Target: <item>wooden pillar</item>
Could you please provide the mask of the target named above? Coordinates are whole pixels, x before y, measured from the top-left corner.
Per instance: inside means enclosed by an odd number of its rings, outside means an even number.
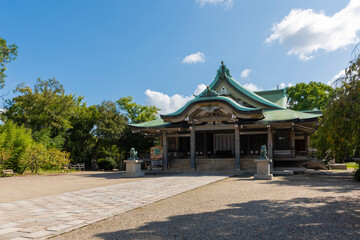
[[[272,160],[270,164],[271,169],[273,169],[273,138],[271,125],[267,125],[268,138],[267,141],[268,158]]]
[[[292,155],[294,158],[295,154],[295,131],[294,127],[292,127],[291,132],[291,145]]]
[[[204,157],[207,157],[208,156],[207,151],[208,153],[207,140],[207,134],[208,133],[204,132]]]
[[[239,127],[236,123],[235,128],[235,156],[236,164],[235,166],[236,170],[240,170],[240,136]]]
[[[161,133],[160,138],[160,146],[163,146],[163,135]]]
[[[195,132],[193,126],[191,126],[190,128],[189,126],[190,132],[190,157],[191,165],[191,169],[194,170],[196,169],[195,162],[195,151],[196,147],[195,138]]]
[[[308,155],[309,153],[310,149],[311,151],[310,144],[310,137],[311,136],[307,135],[305,136],[306,150]]]
[[[217,146],[216,143],[217,145],[216,140],[216,134],[213,134],[213,155],[214,153],[216,156]]]
[[[164,130],[162,137],[163,145],[163,169],[166,170],[168,169],[168,153],[167,138],[167,134]]]

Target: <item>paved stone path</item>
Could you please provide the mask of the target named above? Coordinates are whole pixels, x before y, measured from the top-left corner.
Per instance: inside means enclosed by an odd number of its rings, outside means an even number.
[[[61,194],[38,198],[0,204],[0,239],[43,239],[63,233],[110,217],[123,212],[170,197],[201,186],[227,178],[223,175],[204,176],[179,175],[175,176],[160,177],[153,179],[146,179],[139,181],[119,184]]]

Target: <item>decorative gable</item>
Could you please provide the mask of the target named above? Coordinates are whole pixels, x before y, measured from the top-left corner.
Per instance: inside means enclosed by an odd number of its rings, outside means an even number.
[[[217,71],[217,74],[214,81],[210,84],[209,89],[219,93],[220,95],[232,98],[233,100],[242,105],[247,107],[267,109],[283,109],[284,107],[278,105],[268,100],[249,90],[233,79],[230,74],[230,70],[223,63]]]

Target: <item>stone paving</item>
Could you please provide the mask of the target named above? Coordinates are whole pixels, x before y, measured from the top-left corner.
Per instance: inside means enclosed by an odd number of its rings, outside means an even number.
[[[31,199],[0,204],[0,240],[5,239],[44,239],[108,218],[117,214],[137,208],[187,191],[229,177],[222,175],[177,175],[144,180],[101,187],[38,198]]]

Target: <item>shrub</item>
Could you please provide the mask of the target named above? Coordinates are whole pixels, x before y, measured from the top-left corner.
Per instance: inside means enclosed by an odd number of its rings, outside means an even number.
[[[112,158],[100,158],[102,159],[98,159],[97,162],[100,169],[109,170],[111,170],[115,168],[117,164],[116,163]]]
[[[359,164],[355,169],[353,176],[355,181],[359,181],[360,183],[360,162]]]
[[[32,173],[37,173],[39,169],[44,169],[48,170],[53,169],[61,169],[65,165],[70,162],[69,157],[69,153],[60,151],[59,149],[51,148],[47,149],[43,144],[39,143],[35,143],[27,149],[25,153],[20,160],[21,166],[23,167],[20,172],[22,174],[25,170],[30,169]]]
[[[21,171],[22,167],[20,161],[23,156],[27,150],[34,142],[32,138],[31,131],[22,126],[17,125],[11,121],[7,121],[2,125],[0,127],[0,148],[5,149],[3,150],[11,154],[9,158],[3,163],[3,168],[8,168],[12,169],[16,172]]]

